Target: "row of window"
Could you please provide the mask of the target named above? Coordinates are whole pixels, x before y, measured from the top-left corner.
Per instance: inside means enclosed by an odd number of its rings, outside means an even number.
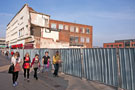
[[[107,47],[122,47],[122,44],[118,44],[120,45],[107,45]]]
[[[80,41],[81,43],[85,43],[86,41],[86,43],[90,43],[90,38],[88,37],[84,38],[86,37],[80,37]],[[74,38],[74,36],[70,36],[70,42],[73,42],[78,43],[79,41],[79,37],[75,36]]]
[[[69,26],[67,25],[59,24],[58,27],[58,29],[63,30],[69,30]],[[89,28],[85,28],[81,27],[80,29],[80,33],[83,33],[90,34],[90,29]],[[70,32],[74,32],[79,33],[79,27],[74,26],[70,26]],[[51,28],[56,29],[57,27],[58,26],[54,23],[51,23]]]

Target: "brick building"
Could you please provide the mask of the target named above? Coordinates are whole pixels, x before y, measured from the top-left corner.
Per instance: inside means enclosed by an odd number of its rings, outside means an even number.
[[[45,14],[37,12],[26,4],[22,7],[22,8],[13,18],[9,23],[7,26],[6,35],[6,45],[7,43],[8,47],[15,48],[54,48],[75,48],[79,47],[92,48],[92,26],[79,24],[62,21],[54,20],[50,19],[50,15]]]
[[[75,23],[68,22],[55,20],[50,19],[50,23],[49,26],[52,31],[59,31],[59,40],[58,38],[57,42],[65,42],[69,43],[70,46],[79,46],[88,48],[92,48],[92,26],[79,24]]]
[[[104,43],[103,46],[105,48],[135,48],[135,39],[129,39],[127,40],[115,40],[115,42],[113,43]]]

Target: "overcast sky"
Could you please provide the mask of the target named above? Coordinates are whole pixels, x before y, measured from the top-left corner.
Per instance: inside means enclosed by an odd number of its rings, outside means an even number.
[[[6,26],[13,17],[22,7],[26,3],[36,11],[51,15],[52,20],[53,19],[71,22],[77,22],[75,23],[85,24],[93,26],[93,46],[102,46],[104,42],[105,43],[110,42],[114,42],[114,40],[127,39],[135,39],[135,0],[1,0],[0,3],[0,37],[5,37]]]

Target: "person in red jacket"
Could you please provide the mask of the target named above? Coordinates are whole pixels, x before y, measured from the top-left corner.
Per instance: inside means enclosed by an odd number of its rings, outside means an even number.
[[[33,59],[33,60],[31,64],[31,68],[33,65],[34,73],[34,77],[37,81],[38,80],[37,73],[38,68],[40,67],[39,56],[37,53]]]
[[[24,59],[23,65],[24,73],[24,80],[26,80],[26,72],[27,74],[27,80],[29,83],[29,78],[30,66],[31,61],[28,53],[26,53]]]

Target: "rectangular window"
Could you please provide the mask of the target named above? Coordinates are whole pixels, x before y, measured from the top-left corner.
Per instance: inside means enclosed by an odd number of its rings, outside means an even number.
[[[70,32],[74,32],[74,26],[70,26]]]
[[[84,28],[80,28],[80,32],[83,33],[85,33],[85,29]]]
[[[80,42],[79,41],[79,37],[76,37],[74,38],[76,43]]]
[[[24,28],[23,28],[19,30],[19,37],[23,36],[23,34]]]
[[[61,24],[59,24],[59,29],[63,30],[63,25]]]
[[[119,44],[119,47],[122,47],[122,44]]]
[[[79,30],[78,27],[75,27],[75,32],[77,32],[78,34]]]
[[[109,48],[109,45],[106,46]]]
[[[73,43],[74,41],[74,37],[72,36],[70,36],[70,43]]]
[[[68,30],[68,25],[65,25],[65,30]]]
[[[113,48],[113,45],[110,46]]]
[[[82,38],[81,36],[81,42],[83,43],[85,41],[83,36]]]
[[[90,38],[86,38],[86,43],[89,43],[90,42]]]
[[[86,28],[86,34],[90,34],[90,29]]]
[[[49,24],[49,20],[47,19],[45,19],[45,25],[48,25]]]
[[[57,29],[56,28],[56,24],[55,23],[51,23],[51,28]]]

